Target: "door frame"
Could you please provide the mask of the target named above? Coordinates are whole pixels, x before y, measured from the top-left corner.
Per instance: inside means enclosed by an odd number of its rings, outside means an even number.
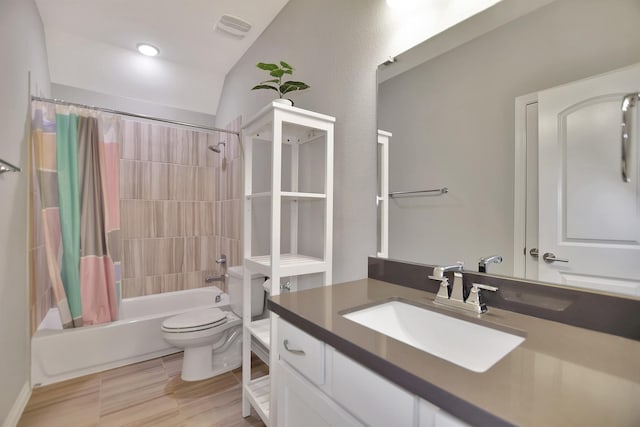
[[[515,130],[514,141],[515,154],[514,171],[514,237],[513,256],[514,276],[525,278],[526,252],[526,229],[527,221],[537,221],[537,218],[527,218],[527,208],[526,204],[527,194],[527,176],[531,177],[533,172],[537,180],[537,170],[533,171],[527,171],[527,132],[526,109],[528,105],[538,102],[538,93],[536,92],[520,96],[515,98],[515,122],[514,126]]]

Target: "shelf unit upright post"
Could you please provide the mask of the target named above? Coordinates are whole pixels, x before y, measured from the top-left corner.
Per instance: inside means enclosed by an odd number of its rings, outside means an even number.
[[[291,290],[298,289],[298,276],[317,274],[322,274],[322,286],[330,286],[332,278],[334,124],[336,118],[290,106],[274,101],[255,115],[243,128],[244,166],[243,248],[244,256],[243,297],[243,355],[242,378],[243,389],[242,412],[244,417],[249,416],[252,406],[267,426],[277,426],[276,401],[278,348],[277,344],[277,315],[270,313],[269,318],[253,321],[251,317],[251,276],[254,272],[263,274],[271,279],[271,295],[279,295],[281,288],[281,278],[288,278]],[[324,141],[324,164],[321,169],[322,181],[307,188],[300,188],[300,151],[303,144],[312,144]],[[253,222],[259,213],[254,211],[254,204],[265,199],[269,200],[270,220],[265,226],[269,227],[268,254],[255,254]],[[304,222],[312,227],[305,231],[307,244],[310,239],[322,244],[322,251],[311,249],[309,254],[300,252],[309,249],[301,247],[299,231],[301,219],[309,210],[301,212],[300,202],[313,203],[312,210],[322,212],[320,224]],[[256,165],[266,166],[268,159],[258,159],[255,145],[260,143],[267,143],[271,146],[270,187],[264,191],[254,189],[254,180],[264,178],[254,174]],[[269,349],[269,376],[251,380],[251,352],[254,341]],[[283,145],[289,146],[290,161],[287,169],[289,190],[283,191]],[[309,170],[319,171],[308,163],[314,162],[313,151],[304,158],[305,182],[317,180],[318,176],[310,176]],[[281,253],[281,236],[285,231],[289,234],[288,253]],[[282,201],[290,203],[288,214],[288,224],[282,225]],[[316,191],[318,186],[324,189],[320,192]]]

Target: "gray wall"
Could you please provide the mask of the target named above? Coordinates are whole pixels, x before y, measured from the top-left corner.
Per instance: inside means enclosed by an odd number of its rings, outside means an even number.
[[[28,383],[29,371],[28,280],[27,245],[28,214],[27,209],[28,185],[27,158],[27,130],[30,113],[29,90],[27,72],[31,70],[31,93],[49,97],[50,91],[49,75],[42,23],[33,0],[1,0],[0,5],[0,59],[2,66],[2,78],[0,82],[0,127],[2,131],[0,141],[0,157],[23,168],[23,172],[0,175],[0,243],[0,328],[0,424],[5,420],[23,386]]]
[[[397,191],[446,186],[451,190],[447,196],[397,199],[390,203],[390,258],[428,263],[450,263],[460,260],[474,270],[479,257],[496,253],[503,255],[505,263],[491,268],[495,273],[512,274],[513,263],[514,143],[514,101],[516,97],[632,64],[640,61],[640,2],[636,0],[560,0],[482,36],[382,84],[379,91],[381,128],[394,132],[390,147],[390,191]]]
[[[181,109],[125,97],[102,93],[60,84],[53,83],[51,86],[52,96],[57,99],[89,105],[117,110],[160,118],[174,120],[206,126],[213,126],[215,123],[215,116],[209,114]]]
[[[376,253],[376,213],[375,209],[376,167],[376,68],[391,52],[385,52],[387,44],[386,5],[385,1],[355,0],[291,0],[278,16],[229,73],[225,82],[217,115],[218,125],[223,124],[242,114],[245,121],[271,100],[273,95],[264,91],[250,91],[250,87],[265,79],[263,73],[254,66],[258,62],[288,61],[296,70],[293,77],[311,85],[311,89],[291,96],[298,107],[328,114],[337,117],[335,132],[333,281],[338,282],[367,277],[367,256]]]

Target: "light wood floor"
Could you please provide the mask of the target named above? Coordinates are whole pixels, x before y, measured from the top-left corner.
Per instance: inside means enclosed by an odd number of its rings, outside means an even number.
[[[213,426],[235,427],[246,426],[264,426],[255,412],[246,419],[241,416],[241,374],[240,369],[204,381],[192,382],[181,381],[180,376],[182,353],[172,355],[35,389],[17,426],[75,427],[90,426],[182,426],[186,427]],[[252,364],[253,378],[268,374],[268,367],[255,357]]]

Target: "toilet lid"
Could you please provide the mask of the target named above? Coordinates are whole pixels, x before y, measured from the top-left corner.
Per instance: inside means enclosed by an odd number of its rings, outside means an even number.
[[[211,309],[200,310],[186,313],[171,317],[165,320],[162,325],[162,329],[173,330],[179,330],[217,326],[226,322],[227,313],[217,308],[209,308]]]

